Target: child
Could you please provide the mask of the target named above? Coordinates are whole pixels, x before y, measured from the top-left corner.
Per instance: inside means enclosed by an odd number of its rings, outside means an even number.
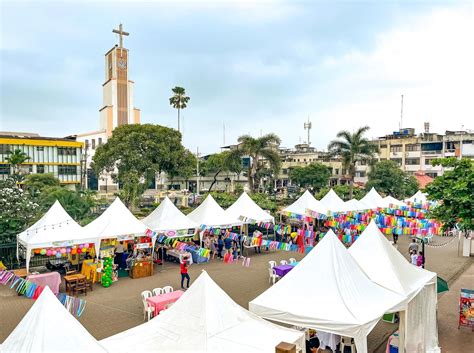
[[[416,265],[419,267],[423,267],[424,263],[424,257],[422,252],[420,250],[418,257],[417,256],[417,261]]]
[[[417,265],[417,259],[418,257],[415,251],[411,251],[410,254],[411,260],[411,264],[415,265],[416,267]]]

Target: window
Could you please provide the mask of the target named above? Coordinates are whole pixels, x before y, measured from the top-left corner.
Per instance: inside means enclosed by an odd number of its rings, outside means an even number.
[[[102,145],[102,138],[98,138],[98,144],[99,146]]]
[[[406,151],[419,151],[420,149],[420,145],[418,144],[407,144],[406,147]]]
[[[38,151],[44,151],[44,146],[37,146],[36,149]]]
[[[420,159],[418,158],[408,158],[405,160],[405,164],[408,165],[419,165],[420,163]]]
[[[45,172],[45,166],[43,165],[37,165],[36,170],[37,173],[41,173],[40,174]]]
[[[356,177],[365,177],[366,175],[365,171],[357,171],[355,174]]]
[[[61,175],[76,175],[77,173],[77,168],[76,166],[60,165],[58,167],[58,174]]]
[[[425,143],[421,145],[421,150],[424,151],[441,151],[443,146],[443,143],[441,142],[435,142],[433,143]]]
[[[437,173],[426,173],[424,174],[432,178],[436,178],[437,177]]]
[[[425,163],[423,164],[427,165],[431,165],[431,164],[434,159],[432,158],[426,158],[425,161]]]
[[[337,167],[335,170],[334,168],[335,174],[335,175],[339,175],[339,170]]]
[[[92,139],[91,142],[91,148],[94,149],[95,149],[96,143],[95,139]]]
[[[394,162],[399,166],[401,166],[402,162],[402,159],[400,158],[391,158],[390,160]]]
[[[401,152],[402,150],[402,145],[394,145],[390,146],[390,152]]]
[[[455,142],[451,141],[449,141],[445,143],[445,149],[447,150],[454,151],[456,148]]]
[[[0,154],[8,154],[6,153],[10,150],[9,145],[5,145],[4,144],[0,145]]]
[[[87,139],[85,139],[85,148],[87,149],[89,146],[89,140]]]
[[[367,161],[365,160],[360,160],[359,163],[359,165],[363,166],[367,165]]]
[[[74,155],[76,154],[76,150],[75,148],[65,147],[58,147],[58,155]]]
[[[10,173],[10,165],[8,164],[0,164],[0,175],[9,175]]]
[[[282,173],[283,175],[287,175],[288,173],[288,169],[282,169]]]

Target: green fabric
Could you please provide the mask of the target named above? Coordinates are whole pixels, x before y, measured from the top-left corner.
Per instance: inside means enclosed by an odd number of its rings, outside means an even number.
[[[448,285],[446,281],[440,277],[437,277],[437,294],[445,292],[449,290]]]

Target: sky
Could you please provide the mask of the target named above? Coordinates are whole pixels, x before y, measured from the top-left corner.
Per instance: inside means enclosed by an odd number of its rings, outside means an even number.
[[[0,1],[0,130],[34,132],[47,136],[63,136],[98,130],[99,110],[102,106],[102,84],[104,80],[104,54],[118,42],[118,36],[111,31],[121,23],[130,34],[123,43],[130,51],[129,76],[135,83],[135,106],[141,109],[142,122],[177,127],[177,112],[168,104],[172,86],[182,86],[191,98],[188,107],[182,112],[183,144],[192,151],[205,154],[217,152],[221,146],[233,143],[243,134],[257,136],[272,132],[280,136],[285,148],[307,140],[303,124],[309,118],[312,123],[310,143],[320,150],[325,150],[329,141],[342,129],[354,130],[363,125],[371,126],[367,137],[374,138],[396,131],[400,125],[401,95],[404,94],[403,127],[412,127],[422,133],[424,122],[430,122],[430,131],[442,133],[447,130],[474,129],[474,6],[472,1],[263,1],[96,1]]]

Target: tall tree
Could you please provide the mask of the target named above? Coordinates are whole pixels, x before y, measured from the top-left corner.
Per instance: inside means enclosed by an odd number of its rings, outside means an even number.
[[[178,115],[178,132],[180,132],[180,112],[181,110],[186,108],[188,103],[190,99],[190,97],[186,96],[185,88],[177,86],[172,89],[173,95],[169,100],[170,104],[173,108],[177,109]]]
[[[205,163],[205,167],[209,173],[213,173],[213,181],[208,189],[210,193],[217,181],[219,175],[224,172],[229,172],[233,173],[240,174],[242,167],[242,162],[240,157],[236,154],[229,151],[225,151],[223,152],[214,154],[209,156]]]
[[[197,161],[196,157],[193,153],[188,150],[185,150],[182,158],[178,160],[176,165],[173,169],[168,172],[168,176],[172,179],[176,177],[180,177],[184,179],[186,183],[186,189],[189,189],[189,178],[196,175],[197,165]]]
[[[245,156],[250,157],[250,161],[247,175],[249,187],[252,192],[256,191],[259,185],[258,171],[269,167],[276,175],[281,167],[281,159],[278,150],[278,146],[282,140],[275,134],[271,133],[258,138],[255,138],[249,135],[243,135],[238,138],[239,143],[236,149],[230,152],[240,157]]]
[[[337,135],[338,140],[334,140],[329,143],[328,148],[329,152],[336,156],[340,156],[342,158],[343,166],[346,170],[346,172],[349,177],[349,198],[353,198],[353,193],[355,173],[355,166],[357,161],[372,161],[377,150],[377,147],[368,140],[364,135],[370,128],[367,126],[363,126],[353,133],[346,130],[340,131]]]
[[[428,194],[428,199],[439,201],[439,205],[432,210],[432,216],[444,223],[443,228],[452,228],[457,222],[461,229],[467,231],[474,231],[474,161],[467,158],[459,160],[454,157],[449,158],[433,160],[433,165],[440,165],[446,168],[450,168],[449,170],[445,170],[443,175],[435,178],[431,183],[426,186],[425,190]]]
[[[44,174],[31,174],[27,176],[24,181],[25,190],[29,192],[32,197],[37,197],[43,191],[47,188],[51,187],[60,186],[60,182],[59,179],[55,178],[52,173],[48,173]]]
[[[380,192],[386,195],[390,195],[399,199],[403,199],[412,195],[419,189],[419,184],[415,177],[401,170],[395,162],[390,160],[384,160],[376,163],[368,174],[368,181],[366,185],[366,190],[370,190],[373,186]]]
[[[7,151],[7,155],[6,159],[11,166],[13,170],[13,177],[17,182],[22,180],[23,178],[21,171],[21,165],[25,163],[26,161],[30,159],[30,157],[24,152],[20,149],[16,149],[13,151]]]
[[[305,188],[312,187],[316,193],[322,188],[327,185],[330,177],[331,173],[328,167],[320,163],[313,163],[303,167],[298,166],[290,169],[289,176],[292,182],[293,182],[300,187]]]
[[[93,167],[97,175],[105,171],[111,173],[114,181],[119,183],[124,191],[126,197],[123,201],[129,206],[136,205],[139,198],[150,184],[156,174],[161,172],[174,173],[178,170],[180,161],[186,157],[186,150],[181,143],[181,134],[175,130],[158,125],[146,124],[131,124],[117,127],[112,136],[107,142],[97,148],[93,160]]]
[[[346,201],[350,200],[349,195],[349,185],[345,184],[343,185],[336,185],[332,187],[333,191],[342,199]],[[366,192],[364,189],[357,187],[353,189],[353,197],[356,199],[361,199],[364,195],[365,197]],[[330,188],[331,187],[323,187],[319,192],[319,193],[315,195],[316,199],[320,200],[321,199],[329,192]]]

